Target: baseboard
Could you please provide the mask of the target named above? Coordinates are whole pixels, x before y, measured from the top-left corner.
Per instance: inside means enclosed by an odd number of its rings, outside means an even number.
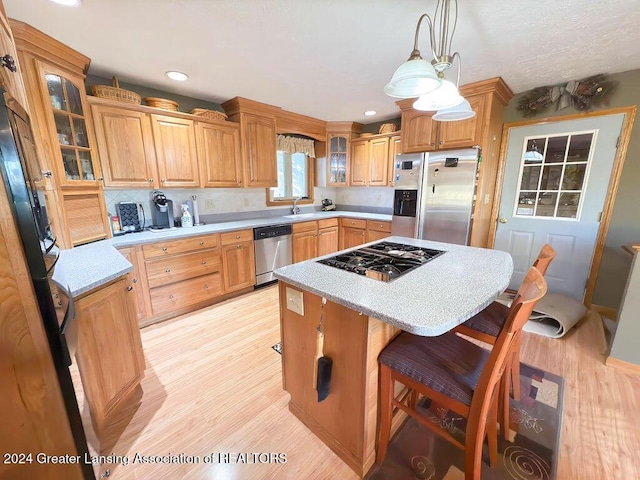
[[[627,373],[636,374],[640,374],[640,365],[633,364],[610,356],[605,360],[605,365],[613,367],[624,371]]]
[[[603,306],[594,304],[591,304],[590,309],[596,312],[605,317],[614,321],[617,321],[618,311],[617,309],[610,307]]]

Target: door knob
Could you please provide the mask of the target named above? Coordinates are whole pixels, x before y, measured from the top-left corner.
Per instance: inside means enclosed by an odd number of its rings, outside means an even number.
[[[503,217],[500,217],[499,220],[500,223],[504,223],[503,224],[508,222],[507,218]]]

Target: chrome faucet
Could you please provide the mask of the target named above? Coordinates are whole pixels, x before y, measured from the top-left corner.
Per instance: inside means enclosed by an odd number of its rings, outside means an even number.
[[[292,214],[297,214],[300,212],[300,208],[298,207],[297,206],[297,202],[300,200],[309,198],[308,196],[302,195],[304,196],[300,196],[294,199],[292,211]]]

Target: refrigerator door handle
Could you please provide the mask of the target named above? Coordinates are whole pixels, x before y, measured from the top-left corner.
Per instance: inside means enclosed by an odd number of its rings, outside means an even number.
[[[432,184],[432,193],[435,194],[435,189],[436,185],[434,184]]]

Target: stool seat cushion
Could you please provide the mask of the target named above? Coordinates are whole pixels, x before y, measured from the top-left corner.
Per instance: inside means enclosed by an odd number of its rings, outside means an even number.
[[[438,337],[423,337],[414,335],[407,332],[401,332],[381,353],[378,358],[379,362],[404,375],[426,386],[466,405],[470,406],[473,394],[489,355],[488,351],[450,332]]]
[[[509,307],[498,302],[493,302],[486,308],[462,324],[463,326],[494,337],[498,336],[510,311]]]

